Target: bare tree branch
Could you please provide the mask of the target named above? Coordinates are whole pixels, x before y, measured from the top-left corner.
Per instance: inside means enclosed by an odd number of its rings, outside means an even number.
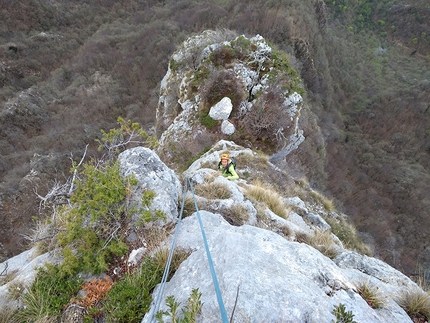
[[[80,161],[75,169],[73,173],[72,179],[69,191],[69,196],[70,196],[73,190],[74,184],[74,180],[75,182],[78,167],[82,164],[86,155],[88,147],[88,143],[85,148],[85,150],[83,155]]]

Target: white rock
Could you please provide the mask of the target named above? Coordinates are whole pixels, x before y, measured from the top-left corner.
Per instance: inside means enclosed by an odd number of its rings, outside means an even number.
[[[224,120],[221,125],[221,129],[222,133],[227,134],[225,135],[230,135],[234,134],[234,133],[236,129],[234,125],[230,122],[228,120]]]
[[[233,106],[230,98],[226,97],[224,97],[224,98],[212,107],[211,108],[209,112],[209,115],[212,119],[217,120],[224,120],[228,119],[232,111]]]

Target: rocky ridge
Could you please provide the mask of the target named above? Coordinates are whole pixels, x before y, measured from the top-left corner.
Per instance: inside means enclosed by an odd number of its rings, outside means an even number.
[[[184,305],[193,288],[198,288],[203,305],[197,322],[221,322],[220,311],[199,225],[199,216],[202,221],[225,308],[229,316],[233,314],[235,322],[330,322],[333,318],[332,309],[339,304],[344,304],[354,315],[355,322],[411,322],[409,316],[395,301],[404,290],[421,290],[412,280],[380,260],[346,249],[341,241],[330,232],[331,228],[324,219],[345,217],[345,215],[326,211],[320,204],[304,200],[296,195],[283,193],[282,198],[287,208],[292,208],[288,216],[284,218],[276,214],[267,206],[252,199],[249,194],[254,179],[273,171],[280,182],[290,182],[288,175],[279,170],[263,156],[229,141],[221,140],[184,172],[183,177],[191,181],[199,210],[178,222],[178,209],[168,206],[179,205],[182,198],[192,198],[191,192],[181,192],[179,176],[169,169],[152,150],[141,147],[130,149],[118,155],[123,175],[133,173],[138,180],[137,187],[157,191],[157,198],[150,207],[164,210],[167,216],[163,226],[175,224],[178,231],[176,246],[190,251],[190,255],[180,266],[170,281],[166,283],[159,310],[166,310],[165,299],[171,294]],[[28,288],[34,278],[36,267],[56,260],[54,251],[34,258],[35,250],[31,250],[0,264],[0,272],[14,272],[14,278],[0,287],[0,306],[19,306],[19,300],[10,300],[11,288]],[[238,159],[238,171],[242,178],[237,181],[228,181],[215,170],[219,154],[226,151]],[[324,231],[333,237],[333,256],[327,257],[316,247],[300,241],[304,235],[311,237]],[[378,289],[384,305],[378,309],[371,308],[358,292],[358,286],[364,282]],[[211,198],[199,193],[199,187],[209,185],[225,187],[230,193],[229,198]],[[160,244],[160,248],[172,246],[175,230],[173,230],[169,238]],[[148,312],[141,322],[149,322],[152,311]],[[238,208],[242,211],[239,217],[231,214]],[[160,286],[153,291],[154,300],[160,290]],[[129,261],[133,261],[138,251],[134,250]],[[130,203],[134,203],[136,196],[130,196]],[[254,175],[245,179],[246,172]]]
[[[249,147],[267,146],[275,148],[278,153],[274,156],[279,159],[298,147],[304,139],[303,130],[299,128],[299,120],[302,109],[303,98],[300,93],[304,92],[296,72],[289,66],[288,59],[269,46],[261,35],[248,38],[242,35],[233,37],[232,33],[208,30],[185,41],[173,55],[166,74],[161,82],[157,116],[156,132],[160,137],[160,147],[156,152],[173,162],[178,158],[183,158],[185,152],[195,155],[221,138],[230,138]]]

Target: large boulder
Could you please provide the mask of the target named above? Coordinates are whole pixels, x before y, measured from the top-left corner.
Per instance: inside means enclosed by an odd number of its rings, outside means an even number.
[[[229,225],[220,215],[202,211],[184,219],[175,246],[193,251],[190,257],[183,262],[173,277],[164,287],[163,299],[172,294],[179,303],[186,304],[192,290],[196,288],[202,293],[201,300],[203,304],[198,322],[221,322],[220,308],[205,248],[198,217],[201,218],[214,269],[222,297],[222,303],[229,317],[234,312],[234,322],[330,322],[336,318],[331,312],[336,305],[344,304],[347,310],[353,312],[355,321],[370,323],[395,322],[400,323],[411,322],[410,318],[393,300],[389,299],[382,310],[373,310],[357,292],[356,285],[362,280],[372,278],[364,272],[350,280],[350,270],[345,270],[313,248],[308,245],[290,241],[273,232],[248,225],[238,227]],[[390,271],[392,288],[406,288],[403,275],[392,268]],[[141,323],[150,322],[151,313],[145,316]],[[163,300],[159,310],[168,310]],[[157,288],[154,293],[154,297],[158,296],[161,288]],[[379,281],[379,285],[387,284]],[[413,284],[409,279],[407,284]],[[372,260],[367,264],[371,266]]]
[[[138,183],[133,193],[129,199],[130,205],[138,208],[142,208],[141,203],[142,196],[145,191],[151,191],[156,194],[150,206],[146,208],[154,212],[161,211],[166,215],[166,219],[156,221],[160,224],[164,224],[168,222],[175,222],[178,215],[178,198],[181,192],[181,184],[177,175],[162,162],[156,153],[150,149],[143,147],[136,147],[122,152],[118,157],[120,164],[121,172],[123,176],[128,176],[132,175],[136,177]]]
[[[39,255],[36,246],[11,258],[0,264],[0,308],[13,307],[15,308],[19,306],[20,302],[18,298],[9,297],[10,295],[22,293],[31,286],[37,274],[37,270],[42,267],[47,263],[56,263],[59,259],[56,257],[54,252],[50,252]]]

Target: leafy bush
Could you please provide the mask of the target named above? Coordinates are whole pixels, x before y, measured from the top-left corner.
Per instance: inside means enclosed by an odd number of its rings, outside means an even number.
[[[108,133],[101,129],[102,137],[100,140],[96,140],[99,144],[99,150],[105,150],[107,153],[109,161],[122,151],[131,146],[141,145],[145,145],[153,148],[157,147],[158,143],[155,137],[150,136],[140,127],[139,123],[126,120],[119,116],[117,119],[118,128],[110,129]]]
[[[119,281],[114,285],[103,302],[103,307],[106,317],[106,322],[120,322],[127,323],[140,322],[145,313],[149,310],[152,299],[151,292],[156,285],[161,282],[163,274],[163,267],[150,257],[144,259],[140,268],[133,274],[128,273]]]
[[[140,268],[133,274],[129,273],[121,280],[117,282],[109,292],[103,303],[103,310],[106,314],[106,318],[107,322],[120,322],[127,323],[140,322],[145,313],[149,311],[152,299],[151,293],[156,285],[161,282],[168,257],[168,250],[161,250],[152,257],[146,257],[143,262]],[[174,252],[168,278],[172,277],[182,262],[189,256],[189,252],[185,250],[179,249]]]
[[[332,322],[337,323],[357,323],[357,322],[353,320],[354,316],[354,314],[350,311],[346,311],[346,308],[344,304],[340,303],[339,305],[335,306],[334,307],[332,314],[335,315],[336,319],[336,321],[332,321]]]
[[[191,294],[187,301],[187,303],[184,308],[181,309],[182,314],[182,318],[179,318],[179,314],[178,311],[180,303],[175,300],[173,296],[168,296],[166,299],[166,303],[169,308],[169,311],[160,311],[156,313],[155,317],[159,323],[164,323],[163,315],[170,317],[173,323],[195,323],[202,306],[202,302],[200,301],[201,295],[198,291],[198,289],[193,289]]]
[[[127,185],[135,184],[135,180],[131,178],[125,180],[120,176],[119,163],[107,164],[101,167],[94,162],[91,164],[85,164],[81,174],[82,178],[77,184],[77,189],[71,200],[74,206],[68,215],[66,231],[59,234],[58,240],[63,249],[63,255],[66,261],[60,266],[71,274],[75,271],[81,270],[98,273],[107,269],[109,259],[114,255],[122,255],[129,249],[126,245],[116,234],[121,228],[124,221],[128,215],[124,202],[127,192]],[[72,248],[77,252],[72,252]]]

